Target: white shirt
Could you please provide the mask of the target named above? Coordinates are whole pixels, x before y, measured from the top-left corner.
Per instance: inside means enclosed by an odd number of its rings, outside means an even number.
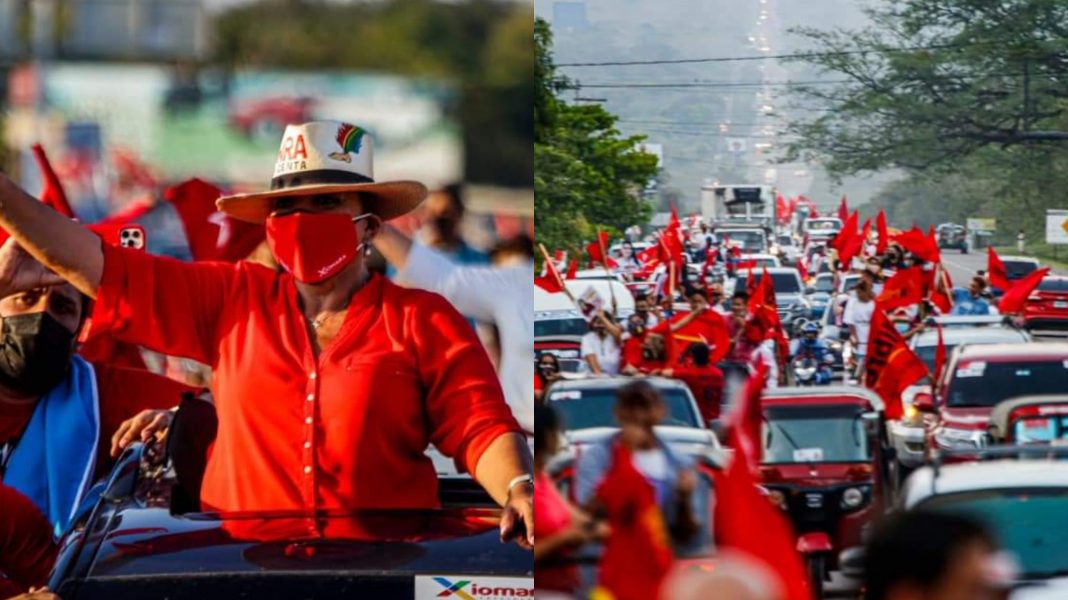
[[[858,340],[858,353],[862,355],[866,356],[871,322],[875,307],[875,301],[861,302],[855,294],[850,296],[846,303],[842,320],[844,325],[853,325],[856,329]]]
[[[581,338],[581,355],[584,359],[591,354],[597,357],[602,373],[606,375],[618,375],[621,361],[621,350],[614,337],[606,332],[602,339],[596,332],[590,331]]]
[[[494,323],[499,330],[501,358],[498,372],[505,398],[520,426],[529,433],[535,431],[533,382],[535,365],[533,345],[534,334],[532,282],[534,266],[529,262],[507,267],[477,266],[458,265],[442,254],[416,241],[412,245],[405,268],[398,275],[398,281],[410,286],[421,288],[441,294],[461,313],[481,321]]]

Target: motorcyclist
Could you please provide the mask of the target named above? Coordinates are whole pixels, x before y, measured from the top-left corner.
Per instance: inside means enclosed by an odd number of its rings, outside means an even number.
[[[813,322],[809,322],[803,325],[800,338],[791,341],[790,354],[791,363],[798,360],[810,359],[815,361],[817,368],[814,378],[815,385],[826,385],[831,382],[833,357],[830,350],[823,340],[818,338],[819,326]]]

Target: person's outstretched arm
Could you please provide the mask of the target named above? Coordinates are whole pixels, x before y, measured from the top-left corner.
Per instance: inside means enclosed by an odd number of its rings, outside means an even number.
[[[16,185],[5,174],[0,174],[0,225],[35,259],[73,285],[76,289],[95,299],[103,274],[104,258],[99,237],[78,223],[63,216],[50,207],[38,201]]]

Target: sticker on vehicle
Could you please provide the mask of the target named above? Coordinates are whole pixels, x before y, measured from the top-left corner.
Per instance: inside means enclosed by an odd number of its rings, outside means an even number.
[[[532,578],[449,575],[439,576],[415,576],[415,600],[437,600],[443,598],[454,600],[512,600],[518,598],[534,598],[534,582]]]
[[[793,451],[793,458],[795,462],[818,462],[823,460],[823,452],[822,448],[815,447],[817,448],[801,448]]]
[[[956,371],[956,378],[982,377],[985,372],[987,364],[985,361],[975,361],[959,368]]]

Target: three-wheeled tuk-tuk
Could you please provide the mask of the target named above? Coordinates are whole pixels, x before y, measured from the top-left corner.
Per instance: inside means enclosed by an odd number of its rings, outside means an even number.
[[[991,444],[1029,445],[1034,444],[1068,444],[1068,395],[1032,395],[1012,398],[998,403],[992,411],[988,428],[988,433]]]
[[[766,391],[762,401],[764,421],[760,470],[762,484],[769,492],[769,499],[788,514],[798,536],[798,550],[805,556],[815,597],[821,597],[823,586],[838,565],[838,552],[862,544],[862,533],[883,510],[889,495],[889,466],[894,450],[888,443],[881,399],[868,389],[850,386],[829,386],[825,387],[783,388]]]

